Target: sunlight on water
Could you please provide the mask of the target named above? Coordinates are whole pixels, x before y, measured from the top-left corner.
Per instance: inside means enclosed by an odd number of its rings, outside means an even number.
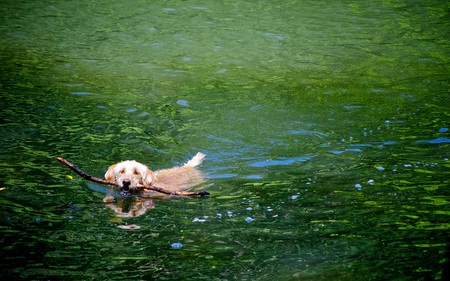
[[[98,279],[215,280],[442,280],[450,273],[443,270],[449,262],[448,219],[449,119],[449,70],[447,4],[430,1],[401,3],[397,1],[366,2],[338,1],[137,1],[62,1],[58,2],[4,1],[0,5],[1,37],[0,87],[2,102],[0,133],[2,179],[0,187],[1,276],[23,279]],[[102,201],[111,188],[87,182],[56,161],[57,156],[66,158],[94,176],[102,177],[107,167],[120,160],[135,159],[155,170],[183,164],[199,151],[208,155],[201,167],[209,181],[204,186],[212,195],[198,198],[164,197],[152,200],[155,208],[136,218],[117,217]]]

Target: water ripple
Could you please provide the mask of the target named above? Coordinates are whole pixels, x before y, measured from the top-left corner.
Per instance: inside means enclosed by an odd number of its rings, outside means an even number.
[[[417,141],[418,143],[422,143],[439,144],[450,143],[450,139],[443,137],[438,137],[438,138],[431,140],[421,140]]]
[[[328,137],[328,135],[319,131],[300,130],[291,130],[290,129],[289,134],[296,135],[317,135],[325,137]]]
[[[308,156],[289,158],[285,158],[271,159],[250,163],[249,166],[254,167],[266,167],[271,166],[286,165],[290,165],[296,162],[305,162],[318,155],[314,155],[312,156]]]

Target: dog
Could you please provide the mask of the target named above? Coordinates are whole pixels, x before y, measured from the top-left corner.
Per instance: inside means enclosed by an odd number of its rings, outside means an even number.
[[[165,196],[158,192],[145,190],[142,186],[153,186],[165,189],[171,191],[185,191],[204,182],[205,180],[203,175],[196,167],[202,163],[206,155],[199,151],[194,157],[182,166],[155,171],[151,171],[147,166],[134,160],[123,161],[110,166],[105,174],[105,179],[116,183],[121,189],[122,193],[128,195],[132,194],[137,196],[123,196],[122,201],[117,204],[112,202],[116,199],[112,194],[108,194],[103,200],[110,209],[114,210],[119,217],[135,217],[144,214],[146,210],[154,208],[152,198]]]

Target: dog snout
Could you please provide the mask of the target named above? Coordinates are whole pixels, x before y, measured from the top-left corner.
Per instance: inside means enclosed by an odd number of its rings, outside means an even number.
[[[123,179],[122,184],[122,189],[125,191],[129,191],[131,183],[131,180],[129,179]]]

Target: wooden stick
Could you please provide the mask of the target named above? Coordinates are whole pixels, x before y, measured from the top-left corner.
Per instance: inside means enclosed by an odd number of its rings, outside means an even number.
[[[138,188],[142,188],[146,191],[154,191],[169,195],[191,196],[195,195],[206,196],[211,194],[205,190],[189,192],[190,191],[174,191],[159,187],[155,186],[147,185],[138,185]],[[89,175],[73,164],[61,157],[57,157],[57,160],[71,169],[83,178],[96,183],[105,184],[116,186],[119,185],[115,182],[106,180]]]
[[[117,186],[117,183],[115,182],[109,181],[99,178],[94,177],[86,173],[79,168],[68,161],[60,157],[58,157],[57,160],[71,169],[79,175],[85,179],[98,183],[112,185]]]
[[[202,196],[209,195],[211,194],[205,190],[195,191],[174,191],[166,189],[161,187],[153,186],[141,185],[136,186],[139,188],[142,188],[147,191],[155,191],[166,194],[170,195],[189,196],[198,195]]]

